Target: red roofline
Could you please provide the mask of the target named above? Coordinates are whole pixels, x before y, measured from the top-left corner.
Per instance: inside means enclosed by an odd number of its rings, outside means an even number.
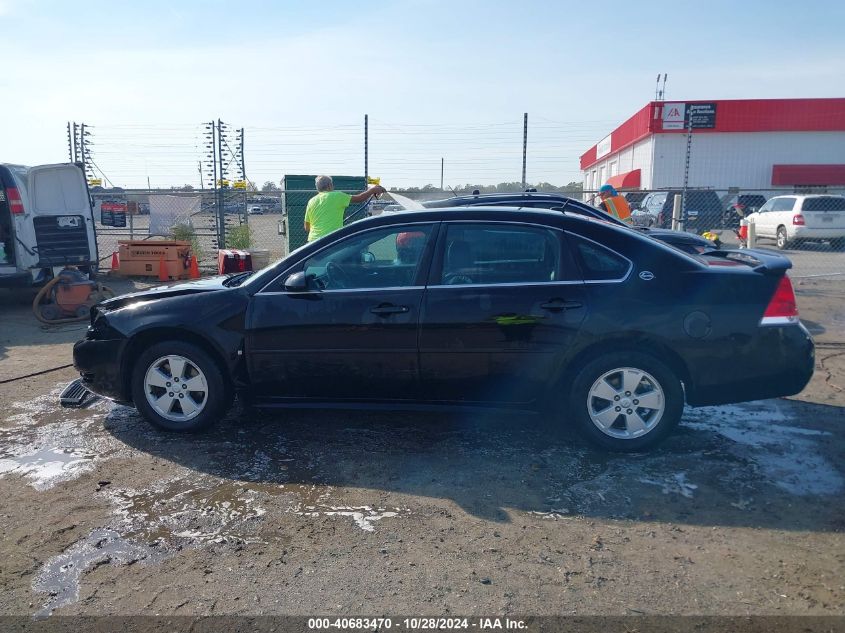
[[[711,129],[696,129],[694,133],[771,132],[782,131],[845,131],[845,98],[819,98],[815,99],[781,99],[668,101],[690,104],[716,103],[716,127]],[[581,169],[586,170],[598,162],[614,155],[633,144],[653,134],[686,134],[685,130],[662,130],[662,112],[663,102],[651,102],[611,132],[611,151],[600,159],[596,157],[597,144],[581,155]]]

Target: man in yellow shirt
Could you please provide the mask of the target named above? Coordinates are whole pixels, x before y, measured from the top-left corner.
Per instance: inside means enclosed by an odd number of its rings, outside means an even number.
[[[375,186],[355,195],[351,195],[344,192],[334,191],[333,181],[330,176],[321,175],[314,180],[318,194],[309,200],[306,209],[304,223],[305,230],[308,234],[308,242],[311,242],[343,227],[345,209],[352,203],[361,203],[367,201],[371,196],[384,194],[386,190],[379,185]]]

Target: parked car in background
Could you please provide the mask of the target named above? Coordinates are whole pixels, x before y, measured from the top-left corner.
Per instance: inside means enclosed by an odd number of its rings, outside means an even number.
[[[261,206],[253,206],[249,208],[248,213],[250,215],[263,215],[264,212]]]
[[[726,194],[721,200],[723,207],[723,220],[722,225],[726,228],[734,229],[738,228],[740,224],[740,220],[757,211],[765,204],[766,200],[765,196],[758,194]]]
[[[654,227],[657,223],[657,217],[645,209],[636,208],[632,208],[631,214],[632,224],[637,227],[644,227],[649,228]]]
[[[642,208],[642,202],[649,192],[635,191],[633,192],[626,192],[622,194],[628,203],[632,211],[638,209]]]
[[[94,308],[86,337],[74,346],[74,363],[87,387],[100,394],[135,406],[152,425],[171,431],[196,431],[220,421],[237,393],[254,407],[319,407],[462,410],[482,407],[537,411],[571,424],[597,445],[611,450],[638,451],[655,446],[677,426],[685,404],[703,406],[790,395],[802,390],[814,372],[814,345],[798,318],[787,258],[767,251],[715,251],[694,257],[628,228],[553,210],[462,207],[388,214],[360,220],[307,245],[265,270],[160,287],[107,301]]]
[[[685,212],[682,218],[685,230],[701,233],[722,227],[722,204],[716,192],[711,190],[688,190],[686,193]],[[657,227],[664,228],[671,228],[675,194],[683,195],[683,190],[669,190],[649,193],[642,202],[641,207],[657,217]]]
[[[516,192],[507,193],[461,196],[424,203],[427,208],[437,208],[467,206],[517,206],[529,209],[535,208],[556,210],[597,219],[628,228],[632,227],[611,216],[602,210],[585,203],[557,193]],[[667,243],[686,252],[694,254],[717,248],[714,243],[702,237],[690,233],[657,228],[648,228],[641,226],[634,226],[636,230],[643,232],[649,236]]]
[[[85,175],[78,165],[68,163],[29,167],[20,165],[0,164],[0,287],[22,287],[40,285],[52,278],[53,270],[66,266],[74,266],[89,274],[96,269],[99,260],[95,231],[95,222]]]
[[[829,241],[835,249],[845,249],[845,196],[816,194],[812,195],[795,195],[774,196],[763,204],[759,210],[748,217],[749,222],[753,222],[757,237],[775,239],[778,249],[786,249],[807,241]]]

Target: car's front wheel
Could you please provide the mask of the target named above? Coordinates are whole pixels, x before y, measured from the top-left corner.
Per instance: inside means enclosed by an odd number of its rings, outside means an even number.
[[[132,394],[135,405],[145,418],[153,425],[164,430],[189,432],[205,429],[221,419],[232,403],[231,391],[227,386],[220,367],[204,350],[194,344],[178,341],[163,341],[153,345],[141,353],[134,366],[132,377]]]
[[[606,449],[625,452],[639,451],[651,448],[664,439],[680,421],[683,408],[683,388],[675,372],[660,360],[650,355],[637,352],[617,352],[605,354],[587,363],[576,375],[571,387],[570,406],[576,428],[589,440]]]

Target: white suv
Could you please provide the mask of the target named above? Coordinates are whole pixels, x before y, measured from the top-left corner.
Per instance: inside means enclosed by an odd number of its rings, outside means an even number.
[[[771,198],[756,212],[748,216],[748,221],[754,223],[757,237],[774,238],[779,249],[785,249],[802,241],[817,240],[829,240],[834,248],[840,249],[845,248],[845,196],[831,195],[796,195],[778,196]]]

